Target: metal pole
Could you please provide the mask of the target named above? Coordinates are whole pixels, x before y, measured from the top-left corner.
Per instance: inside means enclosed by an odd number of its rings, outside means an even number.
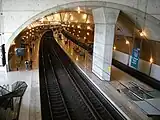
[[[149,71],[149,75],[150,77],[152,67],[152,63],[151,62]]]
[[[127,65],[129,66],[130,58],[130,44],[128,44],[128,48],[129,50],[128,51],[129,53],[128,56],[129,54],[128,61]]]

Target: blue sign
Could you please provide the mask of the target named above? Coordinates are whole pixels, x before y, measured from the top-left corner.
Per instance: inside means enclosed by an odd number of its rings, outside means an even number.
[[[131,67],[132,67],[136,69],[138,68],[138,65],[140,53],[140,49],[138,48],[134,48],[132,52],[132,54],[131,65],[130,63]]]
[[[25,48],[17,48],[16,51],[16,55],[19,56],[24,56],[25,54]]]

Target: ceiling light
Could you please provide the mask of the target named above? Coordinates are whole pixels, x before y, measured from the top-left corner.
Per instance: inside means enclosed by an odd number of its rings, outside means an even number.
[[[73,20],[73,16],[71,16],[70,20]]]
[[[90,22],[89,18],[86,22],[86,23],[90,23]]]
[[[76,61],[78,61],[78,55],[76,58]]]
[[[130,45],[129,44],[131,43],[127,40],[126,39],[126,44]]]
[[[141,31],[140,36],[144,36],[144,35]]]
[[[80,7],[78,7],[77,10],[80,11]]]
[[[77,8],[78,13],[80,13],[80,7]]]
[[[151,57],[150,59],[150,63],[153,63],[153,58]]]
[[[83,14],[83,19],[86,19],[87,15],[85,14]]]
[[[80,25],[78,25],[77,28],[80,28]]]
[[[146,34],[144,31],[141,31],[140,33],[140,37],[141,35],[142,37],[147,35]]]
[[[89,35],[89,32],[87,32],[87,35]]]
[[[92,28],[89,26],[87,26],[87,29],[90,30]]]

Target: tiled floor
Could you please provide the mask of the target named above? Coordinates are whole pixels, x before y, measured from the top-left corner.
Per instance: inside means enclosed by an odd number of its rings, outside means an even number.
[[[22,99],[21,107],[20,109],[19,120],[41,120],[41,115],[40,100],[39,83],[39,71],[37,70],[32,70],[28,71],[18,71],[8,72],[4,78],[0,80],[0,85],[9,85],[11,91],[11,85],[17,81],[25,81],[28,86],[26,90]]]
[[[19,71],[16,70],[16,66],[17,67],[14,60],[17,58],[15,57],[13,57],[11,62],[12,66],[12,71],[5,74],[5,77],[4,74],[5,73],[0,73],[1,74],[3,74],[2,77],[2,79],[0,79],[0,85],[10,85],[10,90],[11,88],[11,84],[12,84],[17,81],[24,81],[26,82],[28,86],[26,90],[22,99],[21,107],[20,109],[19,120],[41,120],[41,111],[40,98],[39,81],[39,72],[38,67],[39,61],[38,63],[39,47],[39,41],[36,41],[37,43],[35,47],[34,46],[32,55],[27,52],[27,54],[24,60],[23,60],[19,66]],[[32,70],[26,71],[24,63],[25,62],[23,61],[27,59],[29,60],[32,59],[33,61]],[[1,75],[0,76],[1,78]]]

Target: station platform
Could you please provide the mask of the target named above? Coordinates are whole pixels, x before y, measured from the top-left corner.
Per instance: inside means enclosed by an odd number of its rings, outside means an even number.
[[[41,120],[41,110],[40,99],[39,82],[39,70],[37,69],[33,69],[35,70],[25,71],[16,71],[8,72],[4,78],[0,80],[0,85],[9,85],[10,88],[8,89],[11,89],[11,87],[10,85],[16,82],[17,81],[25,81],[28,86],[23,96],[21,103],[20,111],[19,116],[19,120]]]
[[[17,81],[25,81],[28,86],[24,94],[21,102],[21,106],[19,116],[19,120],[41,120],[41,112],[40,97],[39,78],[39,68],[38,70],[39,62],[39,40],[35,41],[36,45],[33,49],[33,53],[31,54],[30,55],[29,48],[30,47],[27,47],[26,54],[23,59],[24,60],[20,61],[20,58],[15,55],[13,55],[9,62],[10,66],[10,72],[4,73],[5,72],[0,72],[0,77],[2,76],[4,77],[0,78],[0,85],[3,86],[9,86],[9,88],[7,89],[11,90],[11,85]],[[32,65],[32,69],[26,70],[25,65],[25,60],[31,60],[33,61]],[[5,77],[4,75],[5,73]]]
[[[75,52],[73,48],[77,46],[72,43],[70,46],[66,44],[64,40],[60,40],[56,39],[59,44],[79,68],[88,78],[114,106],[129,120],[150,120],[150,118],[146,115],[149,113],[157,115],[160,115],[160,92],[143,83],[117,68],[113,66],[112,67],[111,81],[109,82],[100,80],[96,75],[92,73],[91,69],[92,65],[92,56],[85,51],[85,56],[82,56]],[[41,108],[40,101],[39,80],[38,59],[38,53],[39,49],[35,49],[33,56],[34,62],[33,69],[28,71],[26,71],[24,67],[18,71],[12,71],[7,73],[5,79],[4,77],[4,81],[1,81],[0,84],[11,84],[16,81],[18,80],[25,81],[28,85],[28,87],[23,97],[22,104],[21,106],[19,119],[28,120],[41,120]],[[131,88],[137,87],[138,86],[139,88],[143,88],[143,90],[148,92],[150,97],[151,96],[155,96],[152,98],[148,98],[145,96],[146,94],[141,95],[143,94],[138,95],[139,91],[136,96],[133,96],[134,92],[132,93],[132,89]],[[141,98],[145,98],[142,101]],[[132,94],[130,94],[130,90],[131,92]],[[36,46],[39,47],[39,45]]]
[[[112,66],[111,73],[111,81],[109,82],[100,80],[96,75],[92,73],[91,69],[92,65],[92,56],[86,51],[82,50],[85,54],[85,56],[83,56],[78,53],[74,50],[76,46],[73,42],[69,44],[66,44],[67,39],[63,35],[63,40],[58,40],[57,36],[57,41],[61,47],[74,62],[79,68],[88,78],[102,93],[105,97],[111,101],[117,108],[118,109],[129,119],[129,118],[133,120],[136,119],[145,119],[143,120],[151,119],[147,116],[159,116],[160,114],[160,106],[159,108],[160,102],[160,91],[157,90],[140,81],[126,73],[119,69],[114,66]],[[56,39],[56,34],[55,37]]]

